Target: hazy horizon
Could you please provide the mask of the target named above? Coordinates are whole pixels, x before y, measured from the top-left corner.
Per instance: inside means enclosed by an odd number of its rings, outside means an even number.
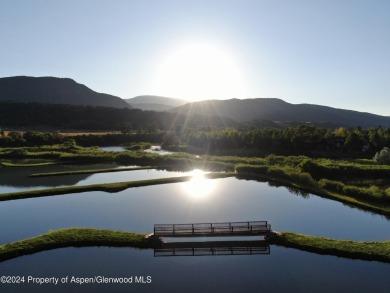
[[[384,107],[390,95],[390,40],[387,35],[390,24],[390,1],[307,1],[221,1],[159,1],[155,0],[137,1],[71,1],[61,2],[45,0],[22,1],[0,1],[2,45],[0,49],[0,77],[21,75],[67,77],[87,86],[95,91],[114,95],[127,99],[142,95],[154,95],[191,100],[245,98],[278,98],[293,104],[307,103],[390,116],[390,110]]]

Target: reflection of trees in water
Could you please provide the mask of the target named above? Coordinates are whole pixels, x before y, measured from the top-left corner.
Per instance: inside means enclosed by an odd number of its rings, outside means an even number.
[[[289,191],[291,193],[298,196],[302,196],[303,198],[308,199],[310,196],[310,194],[308,193],[293,187],[286,187]]]
[[[268,181],[268,185],[271,187],[282,187],[286,188],[289,192],[295,195],[300,196],[306,199],[307,199],[310,197],[310,193],[308,193],[299,189],[294,187],[288,186],[283,185],[274,181]]]
[[[270,180],[263,179],[255,176],[256,175],[237,175],[236,178],[241,180],[254,181],[266,183],[271,187],[284,187],[290,192],[295,195],[300,196],[306,199],[310,198],[311,194],[303,191],[296,188],[290,187],[288,187],[277,182]],[[388,215],[384,215],[379,212],[375,212],[359,207],[343,202],[339,202],[343,205],[353,209],[356,209],[365,213],[382,217],[390,221],[390,216]],[[313,194],[316,196],[321,196],[319,195]],[[328,199],[331,200],[333,199]],[[384,206],[387,207],[389,206]]]
[[[242,180],[255,181],[263,183],[267,183],[269,187],[278,187],[276,188],[282,187],[286,188],[289,192],[295,195],[300,196],[301,196],[306,199],[310,197],[310,193],[305,192],[297,188],[286,186],[278,182],[271,180],[264,179],[254,175],[253,176],[249,175],[239,175],[235,178]]]
[[[258,182],[265,183],[269,182],[269,180],[267,180],[255,175],[246,174],[244,175],[239,174],[235,176],[237,177],[236,178],[240,180],[250,181],[254,181]]]

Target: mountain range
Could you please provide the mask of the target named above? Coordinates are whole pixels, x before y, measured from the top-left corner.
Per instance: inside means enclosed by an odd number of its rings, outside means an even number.
[[[136,108],[144,110],[163,111],[168,111],[176,107],[182,106],[183,105],[190,102],[188,100],[165,97],[148,95],[142,95],[144,96],[139,96],[129,99],[124,100],[134,108]]]
[[[98,93],[94,91],[82,84],[80,84],[69,78],[41,77],[16,76],[12,77],[0,78],[0,101],[29,102],[33,102],[55,104],[62,104],[81,105],[102,106],[120,108],[131,108],[131,106],[122,99],[113,95]]]
[[[303,123],[311,123],[327,125],[344,126],[353,126],[372,127],[381,126],[390,127],[390,117],[381,116],[369,113],[340,109],[330,107],[311,104],[290,104],[280,99],[272,98],[259,98],[255,99],[248,99],[212,100],[196,102],[188,104],[172,109],[171,111],[188,116],[202,115],[207,116],[211,116],[228,117],[239,122],[260,121],[264,120],[284,123],[288,122]]]
[[[252,125],[293,125],[297,123],[310,123],[328,126],[348,126],[375,127],[379,126],[390,127],[390,117],[361,112],[311,104],[292,104],[280,99],[272,98],[213,100],[191,102],[181,99],[147,95],[125,100],[115,96],[96,92],[86,86],[69,78],[17,76],[13,77],[0,78],[0,102],[5,101],[29,103],[33,102],[51,104],[65,104],[99,106],[119,108],[134,108],[164,112],[177,113],[190,118],[194,121],[209,119],[216,119],[220,121],[230,121],[230,125],[235,121],[239,123],[252,123]]]

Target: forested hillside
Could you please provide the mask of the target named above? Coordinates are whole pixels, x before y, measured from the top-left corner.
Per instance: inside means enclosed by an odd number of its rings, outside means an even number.
[[[390,118],[378,115],[317,105],[307,104],[291,104],[279,99],[260,98],[256,99],[246,99],[216,100],[202,101],[184,105],[170,111],[189,116],[201,114],[207,116],[217,116],[228,117],[240,122],[247,122],[257,120],[265,120],[276,121],[284,123],[289,122],[310,123],[334,125],[372,127],[381,126],[390,127]]]
[[[146,129],[175,130],[178,128],[191,127],[197,127],[216,128],[230,126],[235,126],[238,124],[230,119],[212,118],[201,116],[195,116],[190,119],[182,115],[175,113],[149,111],[145,111],[138,109],[117,108],[52,104],[30,103],[0,102],[0,126],[4,128],[45,128],[64,129],[87,130],[119,130],[124,132],[128,132],[132,130]]]
[[[118,97],[109,94],[97,93],[84,85],[80,84],[69,78],[43,77],[37,77],[18,76],[14,77],[0,78],[0,101],[29,102],[35,102],[57,104],[89,105],[94,106],[102,106],[120,108],[132,108],[125,101]]]

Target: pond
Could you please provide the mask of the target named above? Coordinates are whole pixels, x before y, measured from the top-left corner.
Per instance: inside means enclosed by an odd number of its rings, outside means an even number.
[[[65,248],[35,254],[0,263],[0,275],[24,276],[68,278],[68,284],[50,285],[35,285],[31,284],[7,285],[0,285],[8,292],[145,292],[387,292],[390,287],[390,265],[377,262],[366,262],[314,254],[276,246],[272,246],[270,255],[179,257],[154,257],[152,249],[141,250],[132,248],[110,248],[104,247],[82,248]],[[79,278],[92,278],[99,276],[110,278],[133,277],[133,284],[90,284],[78,285],[69,283],[73,276]],[[144,283],[135,283],[135,277],[143,277]]]
[[[387,218],[347,206],[341,203],[316,196],[304,194],[282,187],[272,186],[265,182],[238,179],[234,177],[210,180],[202,178],[202,172],[192,172],[194,179],[189,182],[133,188],[116,193],[93,192],[0,202],[0,244],[35,236],[51,230],[70,227],[90,227],[148,233],[153,232],[153,225],[159,223],[183,223],[267,220],[275,231],[286,231],[343,239],[360,240],[390,240],[390,222]],[[28,286],[28,292],[66,292],[73,290],[87,292],[114,290],[118,292],[136,291],[141,292],[178,292],[221,291],[225,292],[294,291],[304,292],[355,291],[387,291],[390,285],[390,265],[376,262],[359,261],[318,255],[272,245],[269,255],[154,257],[153,249],[114,248],[100,247],[59,249],[22,257],[0,263],[0,275],[66,276],[86,277],[103,276],[110,277],[151,276],[152,284],[113,285],[101,284],[90,285]],[[142,170],[88,175],[72,184],[87,184],[178,176],[186,173],[152,170]],[[18,187],[16,183],[30,171],[23,168],[7,168],[21,173],[8,186]],[[26,286],[6,286],[7,292],[19,292]],[[63,166],[31,168],[34,173],[53,168],[69,168]],[[64,184],[69,176],[54,177],[58,184]],[[21,181],[20,185],[32,186]]]
[[[106,151],[117,152],[126,151],[126,148],[121,146],[109,146],[105,147],[100,147],[98,148],[104,151]]]
[[[173,172],[162,170],[148,169],[144,170],[126,171],[107,173],[87,174],[83,174],[60,176],[38,177],[29,177],[29,175],[36,173],[56,172],[67,171],[88,170],[92,170],[108,168],[119,168],[138,167],[136,166],[122,166],[115,164],[102,164],[80,165],[72,165],[54,165],[39,167],[31,167],[9,168],[4,167],[0,169],[0,193],[16,192],[25,190],[40,189],[52,187],[68,186],[73,185],[85,185],[103,183],[130,181],[163,178],[170,177],[185,176],[189,174],[188,172]]]
[[[287,231],[342,239],[361,240],[390,240],[390,221],[384,217],[349,207],[338,202],[314,196],[302,196],[294,193],[283,187],[275,187],[263,182],[242,180],[233,177],[221,179],[197,179],[189,182],[133,188],[116,193],[92,192],[0,202],[0,243],[5,243],[37,235],[48,231],[68,227],[93,227],[107,229],[124,230],[143,233],[152,233],[154,224],[161,223],[192,223],[261,220],[267,220],[275,231]]]
[[[167,155],[172,154],[175,152],[165,150],[161,148],[161,147],[157,145],[152,145],[151,148],[144,150],[145,152],[150,153],[162,155]],[[116,152],[126,151],[126,148],[122,146],[109,146],[107,147],[100,147],[98,148],[105,151],[109,151]]]

